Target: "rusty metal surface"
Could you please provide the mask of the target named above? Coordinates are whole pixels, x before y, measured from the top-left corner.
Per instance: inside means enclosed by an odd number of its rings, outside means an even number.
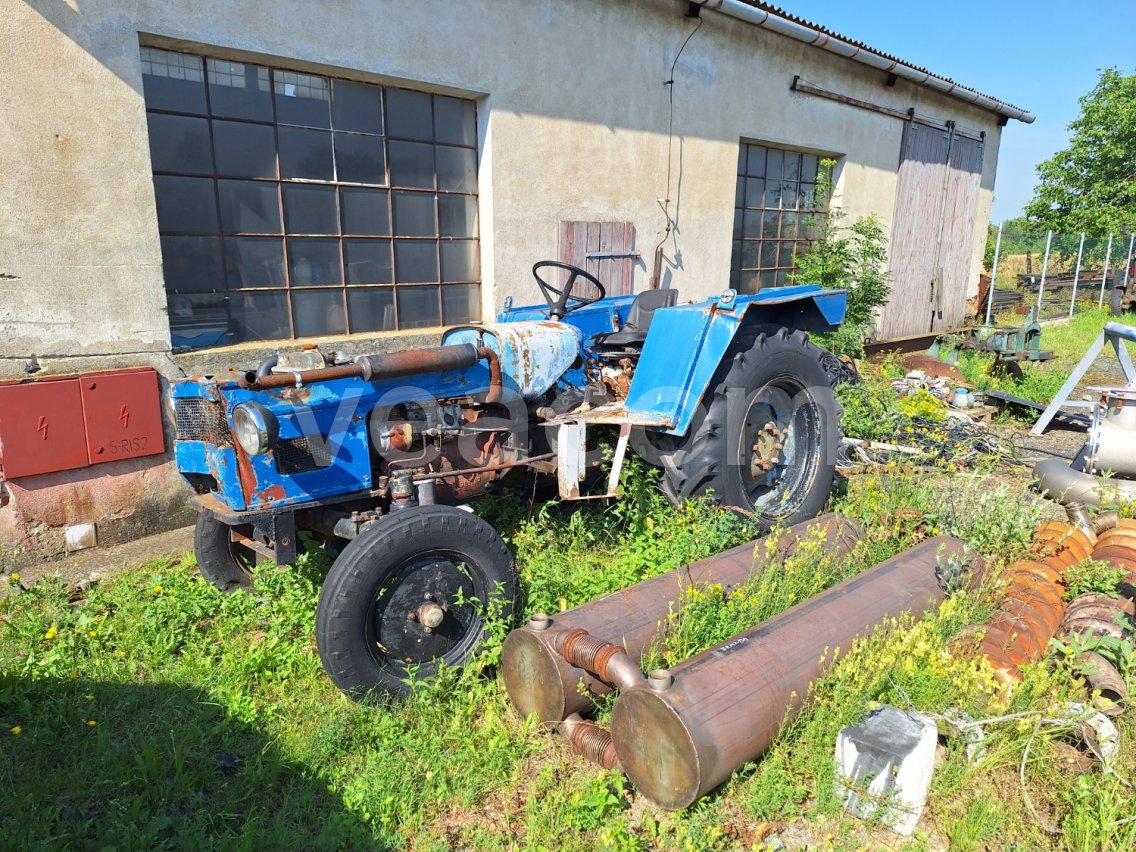
[[[560,730],[568,739],[576,753],[606,769],[613,769],[617,767],[618,761],[611,734],[593,722],[585,720],[577,713],[572,713],[560,724]]]
[[[646,684],[621,692],[613,707],[612,733],[621,765],[642,795],[668,810],[686,807],[727,779],[739,766],[766,751],[783,722],[799,710],[811,685],[832,661],[837,648],[847,651],[855,639],[890,616],[908,612],[920,613],[942,601],[945,595],[936,578],[936,569],[953,557],[965,559],[971,554],[961,540],[936,536],[671,669],[674,684],[661,690]]]
[[[487,362],[490,375],[490,386],[485,402],[496,402],[501,398],[502,388],[500,363],[497,354],[491,349],[470,344],[458,344],[360,356],[353,363],[290,373],[276,373],[259,377],[254,370],[238,376],[238,384],[244,389],[261,390],[284,388],[358,376],[368,381],[394,378],[425,373],[458,370],[471,367],[483,360]]]
[[[622,647],[633,662],[638,663],[656,639],[669,611],[687,587],[715,582],[731,588],[795,553],[802,540],[814,535],[822,538],[826,549],[842,556],[850,552],[863,533],[857,522],[830,513],[789,528],[774,539],[768,538],[748,543],[553,616],[542,630],[529,625],[510,632],[502,650],[502,671],[511,700],[521,716],[535,714],[544,722],[558,722],[573,712],[586,712],[593,706],[594,696],[608,694],[612,686],[584,670],[566,663],[556,647],[559,636],[577,628]]]

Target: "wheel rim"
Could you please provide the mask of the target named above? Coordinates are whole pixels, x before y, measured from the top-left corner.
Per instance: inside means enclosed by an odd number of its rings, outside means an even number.
[[[741,431],[737,456],[743,489],[754,510],[767,517],[787,517],[796,512],[807,495],[820,467],[821,435],[820,408],[807,388],[792,377],[780,377],[759,388],[750,399]]]
[[[481,619],[477,599],[481,593],[466,567],[466,559],[444,550],[417,555],[405,561],[389,575],[376,593],[369,625],[371,646],[379,661],[407,666],[429,664],[441,659],[450,662],[461,662],[480,636]]]

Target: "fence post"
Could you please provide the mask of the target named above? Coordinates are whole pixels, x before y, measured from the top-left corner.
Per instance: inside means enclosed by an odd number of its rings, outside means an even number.
[[[994,292],[996,286],[998,265],[1000,252],[1000,246],[1003,228],[1004,223],[1000,223],[997,232],[995,249],[993,259],[991,281],[989,286],[985,317],[985,324],[989,325],[991,321],[991,315]]]
[[[1082,259],[1083,248],[1085,240],[1085,232],[1081,233],[1075,269],[1075,273],[1073,285],[1071,302],[1068,316],[1073,317],[1077,292]]]
[[[1037,315],[1039,319],[1042,314],[1042,301],[1047,272],[1053,230],[1047,230],[1047,237],[1043,262],[1043,266],[1040,280],[1037,307]]]
[[[1126,293],[1128,287],[1132,263],[1134,242],[1136,239],[1136,233],[1130,235],[1130,239],[1122,284],[1122,292]]]
[[[1103,299],[1106,284],[1111,253],[1112,242],[1113,238],[1111,233],[1108,238],[1104,268],[1101,281],[1100,296],[1098,302],[1098,308],[1103,307]]]

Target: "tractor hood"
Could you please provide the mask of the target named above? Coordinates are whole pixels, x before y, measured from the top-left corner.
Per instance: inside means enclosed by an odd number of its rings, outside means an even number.
[[[442,337],[442,345],[470,343],[492,349],[499,357],[504,384],[525,399],[537,398],[550,389],[579,356],[580,341],[579,332],[574,326],[566,323],[533,320],[458,327],[448,330]]]

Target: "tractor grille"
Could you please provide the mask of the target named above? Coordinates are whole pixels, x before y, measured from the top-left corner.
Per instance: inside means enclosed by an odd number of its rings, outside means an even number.
[[[188,397],[175,399],[174,403],[176,432],[179,440],[194,441],[201,441],[218,446],[232,446],[232,437],[225,419],[222,405],[202,398]]]
[[[273,448],[278,472],[283,475],[291,475],[331,466],[332,459],[325,439],[311,441],[306,437],[282,439]]]

